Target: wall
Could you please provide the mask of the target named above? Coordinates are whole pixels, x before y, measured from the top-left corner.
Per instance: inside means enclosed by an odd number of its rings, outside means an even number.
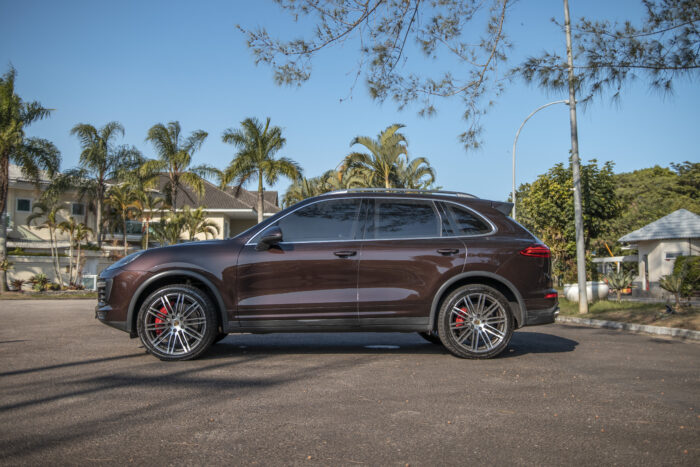
[[[234,237],[240,233],[257,224],[257,218],[253,219],[230,219],[229,236]]]
[[[7,258],[14,264],[13,268],[8,273],[8,282],[17,279],[29,280],[34,275],[40,273],[45,273],[52,282],[59,282],[55,274],[53,264],[53,259],[49,256],[17,256],[11,255]],[[98,274],[114,262],[110,259],[102,256],[86,255],[86,263],[83,269],[83,274]],[[60,257],[61,272],[63,276],[64,284],[68,282],[68,257]]]
[[[13,183],[8,190],[8,196],[7,211],[12,221],[16,225],[26,226],[31,232],[31,233],[44,240],[49,240],[49,233],[48,229],[39,229],[35,227],[43,222],[45,218],[39,218],[34,221],[31,226],[27,226],[27,219],[33,212],[34,203],[39,200],[41,193],[32,184],[20,182],[21,183]],[[78,223],[85,223],[85,215],[72,215],[72,203],[79,203],[76,193],[70,192],[64,195],[59,199],[65,209],[59,212],[57,221],[60,222],[67,220],[72,216]],[[17,211],[17,198],[30,199],[32,211],[27,212],[23,211]],[[94,232],[96,219],[93,213],[88,216],[88,225]],[[57,236],[58,240],[69,240],[68,234],[57,232]],[[84,213],[88,213],[86,204],[83,201],[84,209]],[[92,236],[89,241],[93,241]]]

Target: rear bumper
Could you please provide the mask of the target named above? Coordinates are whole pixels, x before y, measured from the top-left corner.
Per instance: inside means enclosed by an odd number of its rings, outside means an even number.
[[[559,305],[557,304],[551,308],[540,310],[527,310],[527,317],[525,325],[528,326],[550,324],[554,322],[556,317],[559,313]]]

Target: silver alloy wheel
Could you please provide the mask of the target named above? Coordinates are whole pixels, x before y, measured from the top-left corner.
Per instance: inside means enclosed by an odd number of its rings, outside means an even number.
[[[200,345],[204,339],[207,331],[207,321],[204,309],[196,297],[182,291],[174,291],[159,295],[149,303],[146,313],[144,325],[144,337],[153,348],[166,355],[173,356],[187,355]]]
[[[455,303],[450,313],[449,328],[456,343],[472,353],[486,353],[495,349],[506,337],[508,329],[506,311],[501,303],[488,294],[477,292],[467,294]]]

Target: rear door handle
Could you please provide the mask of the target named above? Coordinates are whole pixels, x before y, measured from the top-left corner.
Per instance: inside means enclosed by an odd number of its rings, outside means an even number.
[[[339,257],[344,258],[354,256],[356,255],[356,251],[346,250],[342,251],[338,251],[334,252],[334,255]]]
[[[437,252],[443,255],[450,255],[457,254],[459,251],[459,249],[455,248],[444,248],[442,249],[438,249]]]

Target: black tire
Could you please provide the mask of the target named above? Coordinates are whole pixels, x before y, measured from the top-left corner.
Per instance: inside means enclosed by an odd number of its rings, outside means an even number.
[[[219,342],[228,336],[228,333],[225,333],[219,332],[215,337],[212,343],[213,344],[215,344]]]
[[[177,361],[197,358],[209,348],[218,333],[215,307],[207,295],[197,288],[187,285],[168,285],[157,290],[147,297],[140,309],[137,318],[137,330],[142,343],[150,353],[164,361]]]
[[[508,302],[501,292],[489,286],[477,284],[470,284],[459,288],[454,291],[443,301],[438,318],[438,332],[443,345],[454,355],[461,358],[483,359],[495,357],[503,351],[508,345],[512,336],[514,325]]]
[[[429,332],[418,332],[419,335],[427,341],[433,344],[439,345],[443,345],[437,332],[435,331],[431,331]]]

